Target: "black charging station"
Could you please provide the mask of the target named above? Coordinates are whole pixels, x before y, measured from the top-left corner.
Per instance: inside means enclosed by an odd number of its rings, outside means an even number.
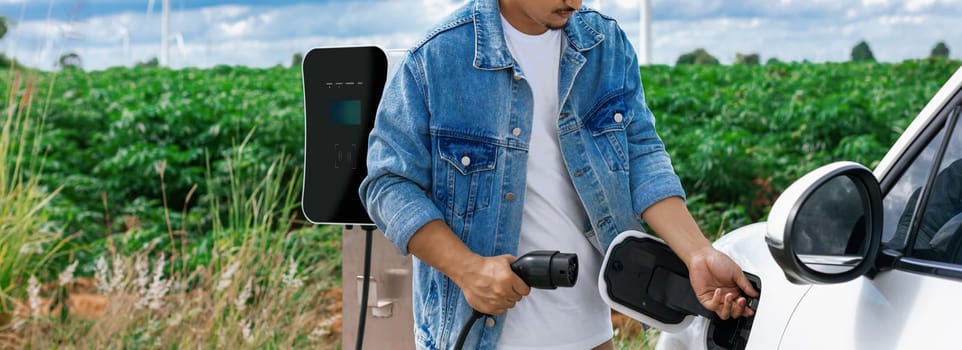
[[[305,104],[305,153],[302,207],[306,218],[313,223],[352,225],[373,225],[358,196],[358,188],[366,173],[367,141],[388,74],[388,60],[386,52],[376,46],[357,47],[315,48],[306,53],[302,66]]]
[[[344,47],[316,48],[307,52],[302,63],[302,77],[304,85],[305,133],[304,172],[302,195],[302,211],[308,220],[316,224],[360,225],[366,233],[365,243],[363,285],[356,349],[362,349],[370,283],[372,233],[375,229],[359,198],[358,189],[367,172],[366,165],[368,139],[388,74],[388,58],[386,52],[379,47],[365,46],[361,47]]]

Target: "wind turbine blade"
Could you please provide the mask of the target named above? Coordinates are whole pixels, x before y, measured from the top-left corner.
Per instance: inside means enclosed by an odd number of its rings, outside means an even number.
[[[184,41],[182,33],[178,32],[174,34],[174,37],[179,53],[181,57],[185,57],[185,48]]]

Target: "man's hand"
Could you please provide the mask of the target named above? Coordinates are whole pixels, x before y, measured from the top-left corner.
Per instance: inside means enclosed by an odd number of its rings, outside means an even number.
[[[498,315],[515,306],[522,298],[530,293],[530,288],[511,270],[510,265],[516,258],[510,255],[504,255],[492,257],[483,257],[475,255],[473,258],[465,260],[459,271],[451,276],[454,281],[462,290],[468,303],[474,309],[487,315]]]
[[[758,292],[754,290],[738,265],[727,256],[714,248],[701,232],[688,210],[683,200],[677,197],[669,197],[652,205],[641,215],[654,231],[658,233],[678,256],[684,261],[689,270],[689,277],[696,296],[703,306],[719,315],[721,319],[753,315],[754,311],[746,306],[747,300],[741,296],[742,292],[751,297],[758,297]]]
[[[753,315],[754,311],[746,306],[747,301],[741,292],[751,297],[757,297],[758,293],[752,286],[738,265],[726,255],[710,246],[697,250],[692,256],[688,265],[689,271],[689,277],[696,296],[701,304],[708,309],[716,313],[723,321],[729,318],[748,317]]]
[[[513,307],[524,296],[530,294],[530,288],[509,267],[516,259],[510,255],[491,257],[483,257],[473,252],[439,219],[426,224],[413,235],[408,245],[408,250],[414,255],[451,278],[462,290],[470,306],[477,311],[490,315],[498,315]]]

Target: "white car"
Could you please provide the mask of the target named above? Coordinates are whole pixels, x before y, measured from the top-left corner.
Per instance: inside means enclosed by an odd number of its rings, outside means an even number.
[[[636,231],[619,237],[608,252],[599,283],[602,294],[614,308],[662,331],[657,349],[962,349],[962,330],[957,323],[962,312],[962,84],[962,69],[958,70],[925,107],[873,171],[855,162],[830,163],[805,175],[785,190],[774,204],[767,223],[757,223],[737,229],[716,241],[714,245],[737,262],[761,290],[754,318],[723,321],[698,315],[712,316],[694,302],[684,266],[659,240]]]

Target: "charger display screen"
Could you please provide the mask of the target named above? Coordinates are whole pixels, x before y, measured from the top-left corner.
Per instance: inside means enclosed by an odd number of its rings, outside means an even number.
[[[360,126],[362,121],[361,110],[361,100],[357,99],[352,99],[348,100],[336,100],[330,101],[329,106],[330,113],[329,116],[329,123],[332,125],[351,125]]]

